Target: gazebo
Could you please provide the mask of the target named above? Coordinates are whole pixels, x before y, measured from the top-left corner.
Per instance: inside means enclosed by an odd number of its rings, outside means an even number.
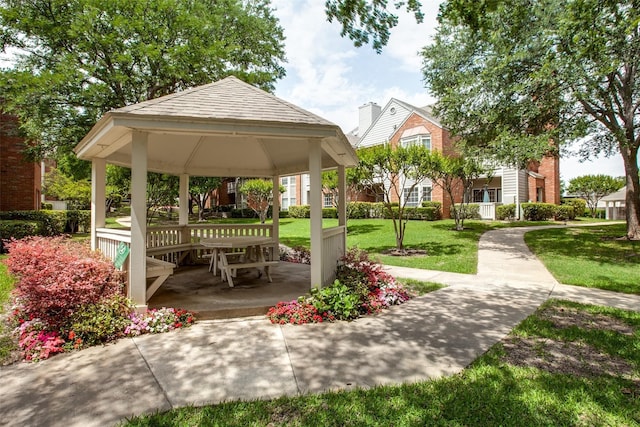
[[[91,246],[115,259],[117,246],[128,245],[130,249],[128,275],[128,294],[137,306],[144,307],[149,297],[147,290],[147,251],[152,230],[148,230],[146,214],[147,171],[173,174],[180,177],[179,208],[179,227],[171,232],[172,244],[188,244],[198,238],[197,228],[188,225],[188,190],[189,176],[214,176],[271,177],[276,189],[281,175],[310,173],[311,247],[311,286],[323,286],[334,279],[338,258],[344,254],[346,243],[346,191],[345,168],[358,164],[357,155],[338,126],[316,115],[243,82],[235,77],[228,77],[220,81],[111,111],[105,114],[75,148],[78,157],[92,162]],[[131,168],[131,230],[111,230],[105,228],[105,188],[107,163]],[[337,169],[339,180],[339,215],[338,228],[322,229],[322,171],[326,169]],[[278,242],[278,214],[274,216],[269,234]],[[279,200],[275,197],[273,211],[279,212]]]

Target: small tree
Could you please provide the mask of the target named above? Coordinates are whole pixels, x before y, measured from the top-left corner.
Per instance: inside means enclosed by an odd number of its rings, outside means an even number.
[[[198,206],[198,220],[200,221],[204,220],[204,210],[211,193],[220,186],[222,182],[222,178],[214,177],[194,177],[190,177],[189,190],[191,200]]]
[[[89,180],[83,179],[76,181],[55,168],[46,174],[44,184],[44,193],[48,195],[67,202],[68,209],[74,210],[77,209],[89,209],[91,202],[91,186]]]
[[[247,196],[247,205],[259,216],[261,224],[265,223],[267,216],[269,207],[273,202],[273,184],[271,180],[255,179],[245,181],[239,189],[239,192]],[[279,190],[280,194],[285,192],[285,188],[280,185]]]
[[[606,175],[587,175],[578,177],[570,180],[568,190],[569,193],[580,197],[585,200],[593,218],[595,219],[598,202],[604,197],[618,190],[624,186],[624,182],[619,179]]]
[[[429,156],[429,160],[425,165],[425,169],[424,174],[431,179],[433,184],[442,188],[449,198],[451,205],[451,212],[455,222],[455,228],[458,232],[464,229],[464,221],[467,216],[468,206],[471,200],[471,192],[474,182],[483,176],[490,180],[490,169],[483,167],[482,163],[476,156],[446,156],[439,152],[434,152]],[[456,206],[456,198],[462,197],[461,203]]]
[[[167,209],[168,216],[170,217],[172,204],[174,203],[179,193],[179,178],[174,175],[154,173],[148,173],[147,186],[147,221],[150,222],[153,216],[153,211],[163,207]]]
[[[425,165],[429,157],[429,151],[423,146],[416,146],[391,148],[390,143],[362,149],[358,151],[360,162],[356,172],[367,186],[371,188],[377,188],[382,193],[384,206],[393,222],[396,239],[396,247],[400,250],[405,249],[403,244],[406,228],[406,210],[409,196],[427,176]],[[399,200],[397,209],[392,209],[395,198]]]
[[[347,187],[346,191],[347,201],[347,216],[349,216],[349,202],[351,201],[350,196],[357,196],[365,187],[362,183],[358,168],[350,168],[346,170],[346,183]],[[333,169],[332,171],[326,171],[322,173],[323,192],[326,194],[331,194],[334,207],[338,208],[339,198],[338,196],[339,192],[338,173]]]

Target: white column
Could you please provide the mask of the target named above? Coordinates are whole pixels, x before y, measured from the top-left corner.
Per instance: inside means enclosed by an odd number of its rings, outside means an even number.
[[[188,208],[189,202],[189,174],[181,174],[179,182],[179,225],[187,225],[189,221],[189,212]]]
[[[129,297],[140,311],[146,307],[146,197],[147,175],[147,155],[148,137],[147,133],[135,131],[132,135],[131,207],[131,249],[129,257],[130,262],[129,269]]]
[[[310,140],[309,161],[310,189],[310,198],[309,202],[310,208],[311,259],[311,287],[322,287],[322,249],[323,239],[322,235],[323,231],[322,222],[322,149],[320,140]]]
[[[97,250],[97,234],[96,229],[105,226],[106,192],[106,162],[104,159],[92,158],[91,191],[91,250]]]
[[[275,174],[272,178],[273,193],[272,214],[272,237],[275,243],[271,249],[270,254],[270,260],[275,261],[279,260],[279,223],[280,201],[281,194],[279,190],[280,188],[280,176]]]
[[[347,220],[347,205],[346,182],[346,171],[344,166],[340,165],[337,170],[338,180],[338,212],[339,226],[346,226]],[[344,247],[346,251],[346,230],[345,228],[344,239],[345,237]]]
[[[276,243],[274,250],[274,257],[279,255],[278,249],[279,239],[279,223],[280,201],[280,197],[281,195],[279,190],[280,186],[280,175],[276,175],[272,177],[273,189],[273,193],[272,214],[273,218],[272,223],[272,236]]]

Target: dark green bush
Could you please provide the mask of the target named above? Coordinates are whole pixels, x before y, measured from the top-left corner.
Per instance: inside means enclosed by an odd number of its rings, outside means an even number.
[[[322,217],[325,218],[338,218],[338,213],[337,208],[333,207],[329,208],[323,208],[322,211]]]
[[[563,199],[562,203],[566,205],[573,206],[575,215],[573,219],[576,217],[590,216],[592,214],[587,209],[587,205],[585,200],[580,198],[566,198],[568,199]]]
[[[36,221],[14,220],[4,220],[0,222],[0,253],[4,253],[4,247],[3,240],[15,239],[17,240],[29,236],[41,235],[41,223]]]
[[[41,225],[38,235],[49,236],[59,235],[65,232],[66,225],[66,211],[33,210],[31,211],[12,211],[0,212],[0,220],[19,220],[35,222],[39,222]]]
[[[42,202],[41,209],[46,210],[52,210],[53,208],[53,204],[49,203],[43,203]]]
[[[387,209],[384,203],[380,202],[373,202],[375,203],[370,203],[369,218],[385,218]]]
[[[289,207],[289,217],[294,218],[310,218],[310,206],[308,205],[294,205]]]
[[[348,218],[353,219],[365,219],[370,217],[370,211],[372,207],[372,203],[366,202],[349,202],[347,205],[347,214]]]
[[[404,218],[412,220],[423,220],[434,221],[440,219],[439,212],[436,207],[431,206],[429,207],[409,207],[405,208],[404,213]],[[399,207],[394,206],[392,209],[393,214],[395,218],[398,218],[399,211]],[[391,219],[391,215],[385,207],[384,214],[384,219]]]
[[[80,231],[84,232],[88,232],[90,228],[91,222],[91,210],[70,210],[66,212],[66,222],[65,231],[72,233],[75,233]]]
[[[512,220],[516,218],[516,204],[506,204],[497,206],[496,211],[496,220]]]
[[[556,205],[554,212],[554,219],[557,221],[564,221],[571,220],[575,219],[574,207],[569,205]]]
[[[433,201],[423,201],[422,203],[422,207],[432,207],[436,209],[436,216],[438,216],[434,219],[438,220],[442,219],[442,204],[441,202]]]
[[[231,212],[231,217],[234,218],[257,218],[257,214],[252,209],[248,208],[243,208],[245,209],[232,209]]]
[[[556,210],[556,205],[547,203],[524,203],[521,205],[523,213],[523,218],[528,221],[544,221],[553,218]]]
[[[279,214],[279,218],[289,218],[289,212],[287,211],[280,211]]]
[[[311,295],[313,299],[312,303],[319,313],[328,312],[332,313],[336,319],[343,320],[350,320],[359,317],[360,301],[360,296],[354,293],[345,285],[336,280],[333,284],[323,288],[312,288]]]

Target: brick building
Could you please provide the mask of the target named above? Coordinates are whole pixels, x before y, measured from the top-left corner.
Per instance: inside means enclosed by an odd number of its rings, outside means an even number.
[[[0,111],[0,211],[25,210],[35,210],[41,207],[41,181],[42,176],[40,163],[28,162],[22,154],[24,139],[18,135],[18,118]]]

